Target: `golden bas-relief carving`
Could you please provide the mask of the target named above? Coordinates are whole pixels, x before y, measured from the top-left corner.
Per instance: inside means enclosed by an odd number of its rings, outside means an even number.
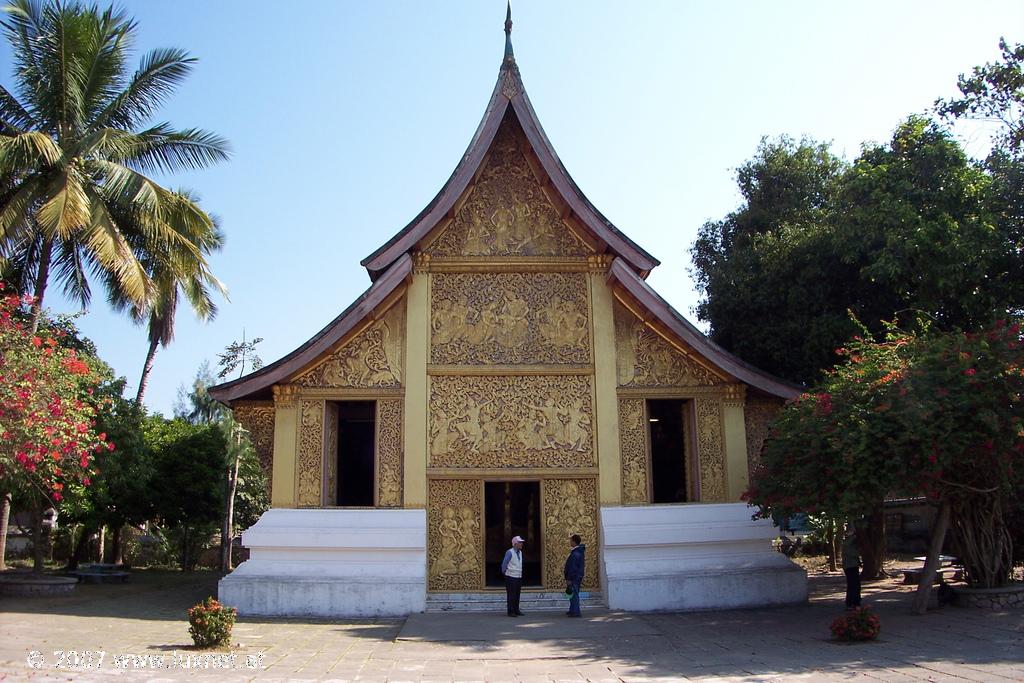
[[[725,460],[721,401],[717,398],[699,398],[695,400],[697,428],[698,458],[700,465],[700,502],[725,502]]]
[[[298,470],[297,483],[297,505],[301,507],[320,506],[323,469],[323,439],[324,435],[323,422],[325,402],[302,400],[300,404],[300,424],[298,438],[297,466]]]
[[[481,486],[478,480],[431,480],[428,485],[428,590],[439,591],[479,590],[483,585]]]
[[[591,362],[589,312],[586,275],[581,273],[493,274],[468,274],[436,273],[432,280],[431,362],[437,364],[585,364]]]
[[[760,461],[761,450],[769,432],[771,422],[778,416],[783,407],[782,401],[770,399],[753,399],[748,397],[744,411],[748,462],[748,468],[752,474],[753,469]]]
[[[402,351],[404,343],[405,300],[399,304],[392,306],[382,318],[373,323],[341,348],[334,351],[322,363],[300,376],[295,381],[303,387],[397,387],[402,385]]]
[[[645,401],[641,399],[619,399],[618,404],[622,477],[622,503],[627,504],[641,504],[649,502],[648,485],[648,432],[645,420]]]
[[[484,168],[470,194],[449,225],[427,248],[428,253],[439,256],[586,256],[591,252],[573,233],[544,194],[541,184],[533,173],[526,158],[517,143],[518,134],[514,126],[504,123],[497,133]]]
[[[579,534],[587,548],[587,558],[583,588],[595,589],[598,585],[598,559],[600,555],[597,530],[598,510],[596,479],[548,479],[543,481],[544,539],[544,561],[545,585],[550,588],[564,587],[563,567],[570,547],[569,538],[571,534]]]
[[[236,405],[232,411],[234,418],[249,432],[252,445],[257,454],[261,467],[269,482],[272,470],[273,447],[275,420],[275,409],[273,404],[261,405],[243,405]]]
[[[713,372],[686,356],[638,319],[627,309],[617,302],[615,306],[616,352],[618,386],[710,386],[721,381]]]
[[[381,507],[400,507],[402,503],[402,458],[403,448],[402,437],[403,399],[386,399],[377,401],[376,440],[378,494],[377,495],[377,505]]]
[[[434,376],[430,383],[430,466],[436,467],[592,467],[596,464],[593,452],[593,417],[591,376],[486,377]]]

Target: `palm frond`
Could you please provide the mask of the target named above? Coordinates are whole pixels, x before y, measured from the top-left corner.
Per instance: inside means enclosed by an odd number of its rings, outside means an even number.
[[[111,100],[106,108],[96,117],[95,125],[99,127],[111,126],[126,129],[132,129],[150,117],[174,92],[190,73],[196,60],[183,50],[174,48],[153,50],[143,57],[140,66],[124,90]]]
[[[12,136],[0,136],[0,174],[13,176],[19,174],[30,173],[36,170],[57,165],[63,157],[63,151],[48,135],[38,132],[31,131]]]
[[[87,309],[91,301],[91,289],[87,275],[86,267],[81,248],[74,241],[61,241],[56,251],[51,266],[51,273],[63,286],[63,293],[69,299],[77,302],[83,310]]]
[[[134,145],[119,161],[142,172],[155,172],[170,173],[182,170],[194,170],[204,168],[228,160],[230,156],[230,145],[226,139],[214,133],[199,129],[172,130],[168,123],[162,123],[136,134]]]
[[[82,177],[73,167],[68,167],[53,177],[40,207],[35,213],[35,218],[44,234],[57,239],[70,239],[90,222],[90,204]]]
[[[36,127],[37,124],[32,116],[6,88],[0,85],[0,132],[4,135],[15,135]]]

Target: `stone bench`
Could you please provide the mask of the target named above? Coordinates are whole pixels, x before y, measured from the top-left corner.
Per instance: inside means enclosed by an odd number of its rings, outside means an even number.
[[[937,569],[934,583],[939,583],[944,580],[947,581],[959,581],[963,580],[963,573],[962,569],[955,567],[945,567]],[[918,585],[924,572],[924,568],[903,569],[903,584],[908,585]]]
[[[125,583],[129,574],[128,572],[124,571],[96,570],[80,570],[73,573],[81,583],[101,584],[106,583]]]

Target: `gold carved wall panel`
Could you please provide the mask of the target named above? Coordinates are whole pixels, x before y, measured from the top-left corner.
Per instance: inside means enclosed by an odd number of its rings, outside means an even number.
[[[661,386],[695,387],[713,385],[722,381],[709,369],[683,354],[635,316],[621,303],[615,303],[616,357],[618,385],[624,387]]]
[[[273,450],[275,419],[275,409],[272,403],[264,405],[252,405],[246,404],[236,405],[232,411],[234,417],[249,433],[250,440],[257,455],[262,469],[269,483],[271,477],[272,469]]]
[[[321,400],[300,400],[300,423],[298,433],[297,464],[297,503],[298,507],[321,506],[321,491],[323,483],[324,438],[324,420],[325,402]]]
[[[721,401],[719,398],[695,398],[695,406],[697,429],[697,448],[700,471],[700,501],[707,502],[726,502],[724,435]]]
[[[579,534],[586,547],[586,563],[583,587],[595,590],[598,586],[598,566],[600,554],[598,539],[598,490],[596,478],[580,479],[547,479],[543,481],[544,543],[544,584],[549,588],[565,587],[563,570],[570,547],[569,538],[571,534]]]
[[[584,273],[465,273],[435,273],[432,278],[431,309],[431,363],[438,364],[586,364],[591,362],[588,287]]]
[[[763,445],[768,436],[771,423],[779,414],[784,406],[782,400],[753,398],[748,395],[744,413],[748,461],[748,469],[752,473],[753,469],[760,461],[760,456]]]
[[[428,484],[428,589],[432,591],[455,591],[478,590],[483,587],[482,484],[479,480],[431,480]]]
[[[339,422],[339,413],[338,404],[329,401],[325,405],[324,450],[324,467],[323,506],[337,506],[337,485]]]
[[[405,300],[391,307],[382,318],[372,323],[342,347],[334,351],[318,365],[298,377],[295,382],[303,387],[318,388],[353,387],[398,387],[402,385],[403,367],[403,354],[405,331]]]
[[[506,123],[500,127],[491,146],[488,159],[468,198],[455,215],[452,222],[426,249],[427,253],[440,256],[586,256],[591,252],[561,218],[557,209],[545,195],[525,156],[519,147],[516,126]]]
[[[596,465],[593,445],[594,421],[591,376],[524,376],[502,377],[476,376],[431,376],[429,404],[430,467],[486,467],[491,468],[554,467],[569,468],[592,467]]]
[[[402,503],[403,411],[403,399],[383,399],[377,401],[376,432],[376,457],[378,490],[377,495],[377,506],[382,507],[401,507]]]
[[[648,426],[645,414],[645,399],[619,399],[618,404],[622,484],[622,503],[627,504],[643,504],[649,502],[649,488],[648,481],[649,461]]]

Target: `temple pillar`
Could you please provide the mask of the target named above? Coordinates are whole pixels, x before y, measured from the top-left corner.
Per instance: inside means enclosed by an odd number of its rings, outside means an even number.
[[[295,476],[297,467],[296,448],[298,429],[298,387],[294,385],[274,385],[273,390],[275,409],[272,470],[271,497],[271,507],[276,508],[296,508],[295,491]]]
[[[427,366],[431,333],[430,324],[430,274],[426,272],[414,272],[407,293],[406,360],[405,380],[403,481],[404,490],[404,508],[426,508],[427,482],[426,476],[428,436],[428,387]]]
[[[726,459],[726,472],[727,482],[726,501],[740,502],[742,493],[749,487],[749,470],[746,437],[745,412],[745,388],[741,385],[730,387],[723,401],[723,418]]]
[[[622,501],[622,487],[620,453],[618,402],[616,390],[617,380],[615,331],[612,293],[605,281],[605,267],[590,273],[590,283],[593,319],[593,333],[594,373],[596,444],[599,473],[599,496],[601,505],[619,505]]]

